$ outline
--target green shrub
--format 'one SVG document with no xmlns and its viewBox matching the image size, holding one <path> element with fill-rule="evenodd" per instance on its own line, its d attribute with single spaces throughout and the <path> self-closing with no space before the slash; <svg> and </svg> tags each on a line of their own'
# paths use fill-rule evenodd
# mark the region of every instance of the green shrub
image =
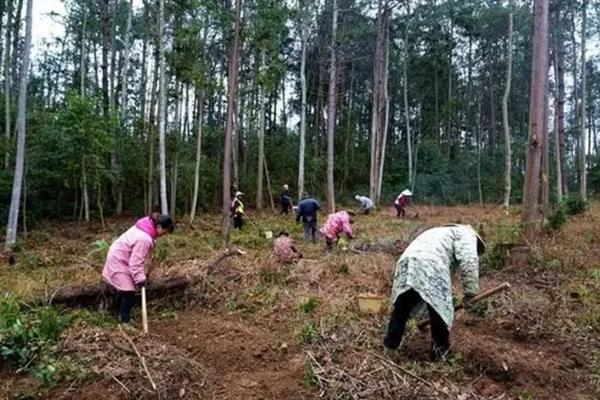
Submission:
<svg viewBox="0 0 600 400">
<path fill-rule="evenodd" d="M 565 209 L 566 213 L 570 216 L 580 214 L 586 211 L 587 207 L 587 202 L 578 194 L 572 194 L 566 199 L 565 204 Z"/>
<path fill-rule="evenodd" d="M 497 244 L 492 246 L 489 250 L 485 252 L 482 258 L 482 265 L 484 269 L 491 270 L 500 270 L 505 266 L 507 261 L 506 248 L 504 245 Z"/>
<path fill-rule="evenodd" d="M 548 230 L 559 230 L 562 226 L 566 224 L 567 220 L 567 217 L 564 204 L 559 204 L 556 208 L 554 212 L 550 216 L 547 221 L 545 228 Z"/>
</svg>

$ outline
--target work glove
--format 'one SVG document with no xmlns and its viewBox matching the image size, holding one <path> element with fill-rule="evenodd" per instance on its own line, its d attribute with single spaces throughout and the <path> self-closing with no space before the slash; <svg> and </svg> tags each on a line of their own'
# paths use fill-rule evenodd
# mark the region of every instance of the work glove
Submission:
<svg viewBox="0 0 600 400">
<path fill-rule="evenodd" d="M 146 281 L 144 281 L 146 280 L 142 281 L 136 284 L 136 288 L 137 290 L 141 290 L 141 288 L 146 286 Z"/>
</svg>

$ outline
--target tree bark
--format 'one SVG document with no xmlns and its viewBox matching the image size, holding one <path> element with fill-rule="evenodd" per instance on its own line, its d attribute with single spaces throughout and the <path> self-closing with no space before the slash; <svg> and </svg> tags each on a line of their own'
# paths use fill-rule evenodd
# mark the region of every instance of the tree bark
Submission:
<svg viewBox="0 0 600 400">
<path fill-rule="evenodd" d="M 337 79 L 336 44 L 337 18 L 338 14 L 337 9 L 337 0 L 333 0 L 332 36 L 331 43 L 331 50 L 330 73 L 329 84 L 327 122 L 327 208 L 329 212 L 335 212 L 335 197 L 334 174 L 334 139 L 336 120 L 336 102 L 337 98 L 336 83 Z"/>
<path fill-rule="evenodd" d="M 17 128 L 17 150 L 10 206 L 5 245 L 5 250 L 9 252 L 16 242 L 19 211 L 21 199 L 21 194 L 24 171 L 24 164 L 26 140 L 26 122 L 27 88 L 29 75 L 30 53 L 32 34 L 32 16 L 33 0 L 27 0 L 26 23 L 26 33 L 23 54 L 22 69 L 20 74 L 21 80 L 19 90 L 18 105 Z"/>
<path fill-rule="evenodd" d="M 194 179 L 194 187 L 192 203 L 190 213 L 190 218 L 189 223 L 192 224 L 196 214 L 198 195 L 199 188 L 200 170 L 201 159 L 202 137 L 203 112 L 204 98 L 204 87 L 202 86 L 199 90 L 198 100 L 197 123 L 198 124 L 197 131 L 196 156 L 195 170 Z"/>
<path fill-rule="evenodd" d="M 264 157 L 265 113 L 265 91 L 263 85 L 259 83 L 259 115 L 258 140 L 257 190 L 256 195 L 256 208 L 261 211 L 263 207 L 263 198 L 264 166 L 265 164 Z M 259 75 L 264 73 L 266 58 L 266 53 L 264 48 L 261 51 L 260 60 Z"/>
<path fill-rule="evenodd" d="M 101 19 L 102 41 L 102 62 L 101 66 L 102 74 L 102 96 L 103 114 L 105 118 L 108 118 L 109 112 L 109 98 L 108 65 L 108 54 L 110 30 L 109 13 L 109 0 L 103 0 L 101 6 Z"/>
<path fill-rule="evenodd" d="M 413 174 L 412 145 L 412 138 L 410 124 L 410 113 L 408 99 L 408 74 L 407 74 L 409 58 L 408 49 L 408 22 L 405 27 L 404 35 L 403 52 L 404 57 L 403 64 L 403 92 L 404 110 L 406 134 L 407 148 L 408 183 L 412 187 Z M 407 2 L 407 20 L 410 13 L 409 2 Z"/>
<path fill-rule="evenodd" d="M 586 56 L 586 38 L 587 10 L 588 0 L 584 0 L 582 7 L 582 28 L 581 51 L 581 98 L 580 139 L 580 194 L 583 200 L 587 200 L 587 170 L 586 153 L 587 143 L 586 124 L 587 120 L 586 116 L 587 98 L 587 79 Z"/>
<path fill-rule="evenodd" d="M 539 214 L 537 198 L 539 194 L 541 154 L 541 141 L 543 140 L 545 92 L 548 76 L 548 14 L 549 2 L 545 0 L 535 0 L 532 71 L 530 105 L 529 119 L 528 150 L 523 197 L 522 223 L 524 227 L 524 232 L 527 239 L 532 239 L 539 228 Z"/>
<path fill-rule="evenodd" d="M 555 18 L 555 26 L 556 28 L 554 46 L 554 62 L 556 86 L 555 113 L 555 124 L 556 180 L 557 199 L 559 202 L 563 199 L 565 184 L 565 174 L 564 153 L 565 149 L 564 134 L 565 129 L 564 116 L 565 94 L 564 73 L 564 61 L 562 32 L 560 24 L 560 11 L 556 9 Z"/>
<path fill-rule="evenodd" d="M 10 146 L 11 126 L 11 112 L 10 108 L 11 84 L 11 74 L 10 70 L 11 62 L 11 53 L 10 49 L 11 31 L 10 25 L 12 17 L 12 0 L 8 1 L 6 38 L 4 57 L 4 76 L 5 80 L 4 91 L 5 131 L 5 144 L 4 167 L 5 171 L 9 169 L 10 159 L 10 154 L 9 150 Z"/>
<path fill-rule="evenodd" d="M 240 36 L 241 14 L 242 0 L 236 0 L 235 5 L 235 16 L 234 35 L 229 56 L 228 83 L 228 94 L 227 115 L 225 135 L 223 174 L 223 189 L 222 212 L 222 234 L 225 247 L 229 245 L 229 231 L 230 227 L 229 218 L 230 213 L 229 208 L 231 200 L 231 178 L 232 142 L 233 136 L 235 103 L 238 80 L 238 52 Z"/>
<path fill-rule="evenodd" d="M 161 214 L 169 214 L 167 195 L 166 158 L 165 134 L 166 122 L 166 99 L 165 76 L 165 58 L 164 49 L 165 45 L 164 30 L 164 0 L 159 0 L 158 42 L 159 50 L 159 118 L 159 148 L 160 192 Z"/>
<path fill-rule="evenodd" d="M 159 79 L 159 72 L 158 51 L 155 55 L 154 69 L 152 83 L 150 103 L 148 129 L 148 142 L 149 146 L 148 163 L 147 197 L 147 201 L 148 209 L 146 210 L 147 216 L 152 212 L 155 205 L 153 200 L 154 194 L 154 152 L 156 122 L 157 87 Z"/>
<path fill-rule="evenodd" d="M 507 51 L 507 66 L 505 90 L 502 102 L 502 111 L 504 134 L 504 148 L 505 152 L 504 157 L 504 193 L 503 206 L 507 215 L 508 215 L 509 211 L 511 188 L 511 141 L 509 121 L 508 110 L 508 100 L 510 95 L 512 75 L 513 41 L 513 16 L 512 3 L 508 18 Z"/>
<path fill-rule="evenodd" d="M 307 94 L 306 73 L 307 40 L 307 33 L 308 29 L 306 25 L 306 20 L 305 15 L 306 11 L 306 7 L 304 7 L 301 12 L 302 17 L 300 21 L 301 29 L 301 54 L 300 75 L 301 97 L 300 133 L 299 134 L 299 156 L 298 179 L 298 199 L 300 199 L 305 191 L 304 187 L 305 161 L 306 131 Z"/>
<path fill-rule="evenodd" d="M 121 94 L 119 103 L 120 109 L 120 121 L 123 128 L 125 127 L 127 114 L 127 77 L 129 69 L 130 38 L 131 34 L 133 7 L 132 0 L 129 0 L 127 18 L 127 22 L 124 41 L 123 56 L 121 79 Z M 117 213 L 118 216 L 121 213 Z"/>
<path fill-rule="evenodd" d="M 86 41 L 87 19 L 88 15 L 87 8 L 87 1 L 82 2 L 83 20 L 82 31 L 81 36 L 80 59 L 80 96 L 85 97 L 85 71 L 86 49 Z"/>
</svg>

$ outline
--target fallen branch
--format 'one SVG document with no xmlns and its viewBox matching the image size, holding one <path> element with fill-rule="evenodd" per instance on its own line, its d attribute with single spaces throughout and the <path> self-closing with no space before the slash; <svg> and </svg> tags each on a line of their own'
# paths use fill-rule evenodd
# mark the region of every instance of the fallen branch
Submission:
<svg viewBox="0 0 600 400">
<path fill-rule="evenodd" d="M 206 263 L 204 268 L 199 268 L 190 274 L 165 277 L 150 280 L 147 286 L 147 290 L 152 291 L 153 298 L 172 294 L 178 290 L 183 289 L 196 284 L 206 277 L 206 272 L 211 273 L 224 259 L 234 256 L 241 256 L 247 253 L 240 249 L 227 249 L 219 254 Z M 114 291 L 110 286 L 103 282 L 85 286 L 71 286 L 55 290 L 48 301 L 48 296 L 37 303 L 43 304 L 60 304 L 70 306 L 97 306 L 107 299 L 114 296 Z"/>
<path fill-rule="evenodd" d="M 119 329 L 122 334 L 125 338 L 130 344 L 134 350 L 147 376 L 151 384 L 154 391 L 156 391 L 157 387 L 154 381 L 151 376 L 145 361 L 143 357 L 142 357 L 134 343 L 131 339 L 125 332 L 119 324 Z"/>
</svg>

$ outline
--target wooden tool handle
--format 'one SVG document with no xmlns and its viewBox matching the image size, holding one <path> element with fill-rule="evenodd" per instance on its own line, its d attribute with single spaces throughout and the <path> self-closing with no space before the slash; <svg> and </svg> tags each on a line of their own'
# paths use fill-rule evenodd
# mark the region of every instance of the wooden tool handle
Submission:
<svg viewBox="0 0 600 400">
<path fill-rule="evenodd" d="M 142 286 L 141 291 L 142 314 L 142 322 L 144 335 L 148 333 L 148 321 L 147 312 L 146 295 L 146 291 L 145 286 Z"/>
<path fill-rule="evenodd" d="M 494 288 L 488 290 L 473 297 L 469 302 L 470 304 L 474 304 L 482 300 L 502 291 L 506 290 L 510 288 L 510 284 L 507 282 L 505 282 L 500 285 Z M 419 323 L 418 326 L 419 330 L 424 330 L 430 323 L 429 319 Z M 464 302 L 454 307 L 455 312 L 464 308 Z"/>
</svg>

